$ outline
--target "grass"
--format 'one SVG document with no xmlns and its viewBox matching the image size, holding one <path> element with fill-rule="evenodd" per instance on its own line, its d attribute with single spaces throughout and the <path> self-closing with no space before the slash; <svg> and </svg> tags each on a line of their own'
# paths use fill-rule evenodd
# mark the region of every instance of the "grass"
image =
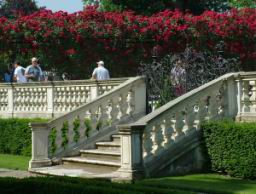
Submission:
<svg viewBox="0 0 256 194">
<path fill-rule="evenodd" d="M 195 175 L 191 175 L 171 177 L 160 178 L 143 180 L 137 183 L 147 186 L 151 186 L 161 188 L 181 189 L 184 190 L 201 192 L 214 193 L 223 193 L 246 194 L 256 194 L 256 181 L 250 180 L 244 180 L 227 176 L 215 174 L 197 174 Z"/>
<path fill-rule="evenodd" d="M 227 176 L 215 174 L 197 174 L 193 175 L 179 176 L 159 178 L 141 180 L 132 185 L 125 185 L 115 184 L 107 182 L 95 182 L 95 184 L 104 188 L 110 187 L 117 189 L 125 190 L 136 191 L 143 193 L 199 193 L 217 193 L 221 194 L 225 193 L 244 194 L 256 194 L 256 180 L 244 180 Z M 11 155 L 5 154 L 0 154 L 0 168 L 3 168 L 19 170 L 27 170 L 30 157 L 18 156 Z M 90 182 L 90 184 L 94 185 L 93 180 L 84 179 L 68 178 L 69 177 L 57 178 L 57 177 L 52 180 L 60 182 L 64 182 L 64 184 L 70 183 L 77 185 L 82 183 L 83 185 L 87 182 Z M 32 178 L 31 182 L 44 180 L 48 183 L 47 179 L 41 178 Z M 51 183 L 52 179 L 49 180 Z M 47 185 L 47 183 L 44 184 Z"/>
<path fill-rule="evenodd" d="M 6 154 L 0 154 L 0 168 L 4 168 L 18 170 L 27 170 L 28 168 L 28 164 L 31 157 L 22 156 L 18 156 Z"/>
</svg>

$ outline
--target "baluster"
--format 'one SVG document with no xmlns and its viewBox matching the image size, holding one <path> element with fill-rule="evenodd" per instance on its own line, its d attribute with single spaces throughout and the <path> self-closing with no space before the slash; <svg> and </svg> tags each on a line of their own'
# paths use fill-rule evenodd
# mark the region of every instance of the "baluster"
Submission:
<svg viewBox="0 0 256 194">
<path fill-rule="evenodd" d="M 109 126 L 108 119 L 108 114 L 107 110 L 108 112 L 108 107 L 107 103 L 103 103 L 103 104 L 99 106 L 99 110 L 98 121 L 100 124 L 102 129 L 103 128 L 107 126 Z"/>
<path fill-rule="evenodd" d="M 127 109 L 128 108 L 127 99 L 127 94 L 123 93 L 125 94 L 121 94 L 119 98 L 119 104 L 118 102 L 119 109 L 119 113 L 118 117 L 120 121 L 123 117 L 127 116 L 126 115 Z"/>
<path fill-rule="evenodd" d="M 149 124 L 150 125 L 147 125 L 143 134 L 143 142 L 142 140 L 143 144 L 143 157 L 145 161 L 151 160 L 150 159 L 153 155 L 153 142 L 152 138 L 153 134 L 152 128 L 153 130 L 153 126 Z"/>
<path fill-rule="evenodd" d="M 68 105 L 67 100 L 68 98 L 66 88 L 62 87 L 61 90 L 61 102 L 62 112 L 67 112 L 68 110 Z"/>
<path fill-rule="evenodd" d="M 243 93 L 242 96 L 242 111 L 243 113 L 250 112 L 250 105 L 249 90 L 249 81 L 243 81 L 242 92 Z"/>
<path fill-rule="evenodd" d="M 225 116 L 225 112 L 227 111 L 225 111 L 227 108 L 227 103 L 226 99 L 227 93 L 226 95 L 227 88 L 227 84 L 228 83 L 224 82 L 221 87 L 219 91 L 219 94 L 217 98 L 218 110 L 218 116 L 219 118 L 223 118 Z"/>
<path fill-rule="evenodd" d="M 74 118 L 74 120 L 69 121 L 67 124 L 68 130 L 67 134 L 68 138 L 68 144 L 72 144 L 74 141 L 74 136 L 75 134 L 73 129 L 74 127 L 74 123 L 72 122 L 74 122 L 76 118 Z M 67 146 L 68 148 L 68 145 Z"/>
<path fill-rule="evenodd" d="M 85 137 L 85 127 L 84 120 L 84 116 L 81 115 L 78 117 L 80 124 L 79 130 L 80 138 L 81 139 Z"/>
<path fill-rule="evenodd" d="M 56 94 L 57 98 L 56 96 L 57 102 L 57 108 L 56 106 L 57 112 L 61 112 L 62 110 L 62 100 L 61 89 L 59 86 L 57 89 L 57 96 Z"/>
<path fill-rule="evenodd" d="M 90 102 L 91 100 L 91 88 L 89 86 L 86 91 L 87 97 L 87 98 L 86 102 Z"/>
<path fill-rule="evenodd" d="M 97 120 L 98 120 L 96 111 L 96 107 L 90 110 L 89 111 L 89 116 L 91 123 L 92 130 L 94 133 L 97 126 Z"/>
<path fill-rule="evenodd" d="M 111 119 L 111 124 L 113 125 L 118 119 L 118 112 L 119 114 L 118 103 L 119 99 L 117 97 L 113 97 L 115 98 L 110 101 L 111 109 L 110 113 Z"/>
<path fill-rule="evenodd" d="M 195 120 L 195 116 L 194 105 L 188 105 L 186 108 L 186 113 L 185 120 L 186 126 L 187 130 L 186 128 L 186 133 L 193 132 L 195 129 L 194 125 L 195 123 L 194 124 Z"/>
<path fill-rule="evenodd" d="M 184 136 L 183 130 L 184 124 L 183 117 L 184 119 L 183 113 L 181 111 L 177 111 L 175 114 L 175 133 L 176 131 L 175 140 L 176 140 L 181 137 Z"/>
<path fill-rule="evenodd" d="M 81 95 L 80 100 L 81 98 L 80 102 L 81 102 L 80 106 L 86 103 L 86 87 L 82 86 L 84 87 L 81 87 Z"/>
<path fill-rule="evenodd" d="M 44 111 L 47 111 L 47 88 L 44 88 L 44 94 L 43 98 L 44 106 Z M 52 98 L 52 100 L 53 100 L 53 99 Z"/>
<path fill-rule="evenodd" d="M 206 119 L 207 111 L 207 107 L 206 109 L 207 105 L 207 99 L 203 98 L 198 102 L 198 120 L 197 129 L 200 129 L 200 127 L 205 119 Z"/>
<path fill-rule="evenodd" d="M 218 115 L 218 108 L 217 99 L 217 95 L 214 91 L 210 96 L 209 100 L 208 111 L 209 118 L 210 120 L 215 119 L 216 119 L 216 118 Z"/>
<path fill-rule="evenodd" d="M 153 127 L 153 131 L 154 135 L 153 137 L 154 151 L 155 155 L 156 153 L 160 153 L 163 149 L 163 145 L 162 145 L 164 141 L 163 132 L 164 128 L 162 131 L 163 124 L 162 126 L 162 123 L 156 122 Z"/>
<path fill-rule="evenodd" d="M 38 94 L 38 96 L 37 109 L 36 107 L 37 111 L 42 111 L 43 105 L 43 93 L 42 88 L 38 88 L 38 92 L 37 90 Z"/>
<path fill-rule="evenodd" d="M 69 109 L 70 111 L 76 108 L 77 106 L 76 105 L 76 101 L 77 95 L 75 89 L 75 87 L 70 87 L 70 108 Z"/>
<path fill-rule="evenodd" d="M 173 137 L 172 137 L 174 133 L 174 129 L 173 127 L 174 123 L 171 116 L 169 114 L 164 121 L 163 123 L 164 127 L 163 125 L 164 135 L 164 144 L 163 144 L 165 148 L 172 144 L 174 141 L 173 142 Z"/>
<path fill-rule="evenodd" d="M 56 146 L 57 150 L 61 148 L 62 148 L 62 144 L 61 146 L 62 142 L 62 132 L 61 131 L 62 125 L 58 124 L 60 125 L 56 126 L 56 130 L 57 134 L 56 135 Z"/>
<path fill-rule="evenodd" d="M 132 115 L 135 109 L 134 106 L 134 93 L 132 89 L 130 89 L 130 90 L 128 93 L 127 102 L 128 106 L 127 113 L 130 117 Z"/>
<path fill-rule="evenodd" d="M 250 112 L 252 113 L 256 113 L 256 81 L 250 81 L 250 84 L 252 88 L 251 91 L 251 95 L 249 99 L 250 101 L 251 107 Z"/>
</svg>

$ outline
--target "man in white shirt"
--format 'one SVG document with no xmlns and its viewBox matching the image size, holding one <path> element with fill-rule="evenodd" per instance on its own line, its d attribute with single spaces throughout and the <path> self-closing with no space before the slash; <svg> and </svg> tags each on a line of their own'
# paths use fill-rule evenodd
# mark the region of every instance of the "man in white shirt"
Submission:
<svg viewBox="0 0 256 194">
<path fill-rule="evenodd" d="M 14 67 L 15 67 L 14 74 L 14 80 L 18 82 L 16 83 L 26 83 L 27 81 L 26 77 L 25 76 L 25 68 L 22 67 L 19 62 L 15 62 Z"/>
<path fill-rule="evenodd" d="M 109 72 L 104 66 L 104 62 L 102 61 L 98 61 L 100 62 L 97 62 L 98 67 L 94 69 L 94 70 L 92 74 L 92 78 L 98 80 L 105 80 L 110 79 Z"/>
</svg>

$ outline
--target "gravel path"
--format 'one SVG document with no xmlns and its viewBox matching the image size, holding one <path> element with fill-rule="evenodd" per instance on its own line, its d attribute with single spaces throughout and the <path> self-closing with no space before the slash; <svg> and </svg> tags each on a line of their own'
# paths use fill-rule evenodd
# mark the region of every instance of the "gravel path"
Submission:
<svg viewBox="0 0 256 194">
<path fill-rule="evenodd" d="M 6 169 L 0 169 L 0 177 L 14 177 L 19 178 L 32 177 L 41 176 L 43 175 L 39 175 L 31 173 L 27 171 L 14 170 Z"/>
</svg>

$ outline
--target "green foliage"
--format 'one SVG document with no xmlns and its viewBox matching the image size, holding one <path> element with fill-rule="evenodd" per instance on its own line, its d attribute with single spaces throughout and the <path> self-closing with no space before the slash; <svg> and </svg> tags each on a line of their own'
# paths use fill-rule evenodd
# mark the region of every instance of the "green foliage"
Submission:
<svg viewBox="0 0 256 194">
<path fill-rule="evenodd" d="M 227 0 L 221 1 L 223 0 L 198 0 L 200 1 L 189 0 L 140 0 L 139 4 L 138 1 L 134 0 L 101 0 L 99 5 L 102 10 L 107 11 L 118 11 L 128 9 L 128 10 L 132 10 L 139 14 L 151 15 L 151 14 L 168 9 L 179 9 L 184 11 L 188 10 L 193 13 L 196 14 L 200 14 L 205 10 L 226 11 L 229 7 L 228 2 Z M 84 4 L 87 5 L 98 5 L 99 1 L 95 0 L 83 0 Z"/>
<path fill-rule="evenodd" d="M 248 7 L 252 8 L 256 8 L 256 0 L 229 0 L 230 4 L 232 7 L 241 8 Z"/>
<path fill-rule="evenodd" d="M 74 138 L 74 141 L 77 142 L 79 141 L 80 135 L 79 130 L 80 124 L 80 120 L 78 117 L 73 123 Z"/>
<path fill-rule="evenodd" d="M 59 193 L 64 194 L 80 194 L 84 193 L 93 194 L 168 194 L 172 193 L 179 194 L 192 194 L 196 192 L 184 191 L 170 188 L 166 188 L 150 187 L 138 184 L 124 184 L 112 183 L 106 180 L 88 179 L 75 178 L 67 177 L 32 177 L 24 179 L 6 178 L 0 178 L 0 182 L 1 192 L 10 194 L 11 193 L 27 194 L 28 193 L 43 194 L 48 193 L 55 194 Z"/>
<path fill-rule="evenodd" d="M 68 121 L 66 121 L 63 123 L 63 127 L 61 129 L 62 142 L 61 145 L 65 150 L 66 148 L 69 140 L 68 139 L 68 132 L 69 128 Z"/>
<path fill-rule="evenodd" d="M 226 173 L 233 176 L 247 178 L 256 179 L 256 123 L 236 123 L 232 121 L 219 121 L 217 122 L 208 122 L 204 123 L 202 127 L 203 133 L 205 140 L 206 146 L 211 162 L 212 169 L 216 171 L 220 171 Z"/>
<path fill-rule="evenodd" d="M 86 117 L 84 121 L 85 129 L 85 136 L 88 137 L 89 137 L 90 133 L 92 130 L 91 119 L 87 118 Z"/>
<path fill-rule="evenodd" d="M 52 128 L 52 129 L 49 135 L 50 147 L 50 152 L 52 155 L 56 152 L 57 146 L 56 144 L 57 132 L 56 128 Z"/>
<path fill-rule="evenodd" d="M 27 15 L 39 10 L 38 6 L 37 6 L 35 1 L 31 0 L 2 0 L 4 1 L 0 1 L 0 17 L 3 16 L 11 18 L 17 17 L 19 15 Z"/>
<path fill-rule="evenodd" d="M 31 130 L 29 126 L 29 123 L 34 122 L 41 122 L 46 120 L 38 119 L 20 119 L 14 118 L 12 119 L 0 119 L 0 153 L 18 155 L 30 156 L 31 154 Z"/>
<path fill-rule="evenodd" d="M 98 131 L 102 128 L 103 124 L 103 122 L 99 120 L 98 122 L 97 120 L 96 128 Z"/>
</svg>

